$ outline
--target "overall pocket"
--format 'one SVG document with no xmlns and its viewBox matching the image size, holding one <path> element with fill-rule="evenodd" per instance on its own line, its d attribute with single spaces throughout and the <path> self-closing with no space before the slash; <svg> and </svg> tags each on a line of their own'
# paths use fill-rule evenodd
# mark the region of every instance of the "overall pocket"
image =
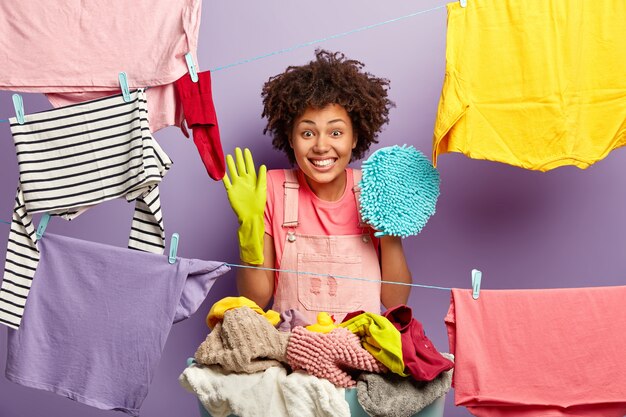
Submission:
<svg viewBox="0 0 626 417">
<path fill-rule="evenodd" d="M 298 253 L 297 258 L 297 292 L 299 301 L 307 310 L 343 313 L 351 312 L 360 309 L 362 305 L 362 281 L 340 278 L 336 276 L 362 277 L 362 260 L 360 256 L 352 256 L 304 253 Z M 309 272 L 321 275 L 308 275 L 301 272 Z"/>
</svg>

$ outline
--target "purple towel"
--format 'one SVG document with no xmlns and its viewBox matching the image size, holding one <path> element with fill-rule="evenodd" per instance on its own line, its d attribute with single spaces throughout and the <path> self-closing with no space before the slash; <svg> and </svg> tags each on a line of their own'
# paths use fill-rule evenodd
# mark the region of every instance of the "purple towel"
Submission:
<svg viewBox="0 0 626 417">
<path fill-rule="evenodd" d="M 178 258 L 176 264 L 169 264 L 166 256 L 110 246 L 47 233 L 38 244 L 41 254 L 20 330 L 9 329 L 6 375 L 8 379 L 22 385 L 54 392 L 80 402 L 102 409 L 123 411 L 137 417 L 155 371 L 172 324 L 188 317 L 199 307 L 217 278 L 229 270 L 225 263 Z"/>
</svg>

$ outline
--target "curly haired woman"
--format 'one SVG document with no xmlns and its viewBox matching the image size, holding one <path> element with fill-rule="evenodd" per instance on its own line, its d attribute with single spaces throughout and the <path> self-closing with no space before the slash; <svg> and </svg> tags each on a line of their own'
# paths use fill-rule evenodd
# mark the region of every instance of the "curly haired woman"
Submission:
<svg viewBox="0 0 626 417">
<path fill-rule="evenodd" d="M 330 312 L 338 322 L 348 313 L 359 310 L 380 313 L 382 304 L 387 308 L 407 302 L 411 287 L 383 284 L 390 281 L 411 283 L 411 275 L 407 265 L 400 238 L 393 236 L 374 237 L 374 230 L 360 221 L 357 186 L 362 172 L 348 167 L 349 163 L 364 156 L 388 120 L 389 109 L 394 105 L 387 96 L 389 81 L 364 71 L 362 62 L 348 59 L 341 53 L 317 50 L 315 60 L 301 66 L 291 66 L 265 83 L 262 93 L 264 108 L 262 116 L 268 118 L 265 131 L 273 135 L 273 147 L 284 152 L 296 169 L 266 171 L 262 165 L 257 173 L 249 150 L 235 149 L 235 160 L 228 154 L 227 160 L 230 176 L 223 179 L 230 202 L 240 221 L 239 236 L 241 260 L 251 265 L 280 269 L 280 273 L 254 268 L 239 269 L 237 279 L 239 293 L 264 307 L 274 298 L 273 309 L 279 311 L 294 309 L 299 311 L 311 322 L 315 322 L 317 312 Z M 345 279 L 357 276 L 368 280 Z"/>
</svg>

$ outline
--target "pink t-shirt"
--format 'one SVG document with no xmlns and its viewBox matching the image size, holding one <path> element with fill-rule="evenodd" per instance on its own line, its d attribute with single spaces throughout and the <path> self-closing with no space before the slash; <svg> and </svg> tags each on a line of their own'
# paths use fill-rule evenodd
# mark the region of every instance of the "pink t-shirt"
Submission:
<svg viewBox="0 0 626 417">
<path fill-rule="evenodd" d="M 172 83 L 188 72 L 184 55 L 189 51 L 197 64 L 197 46 L 202 0 L 134 0 L 130 2 L 103 0 L 78 1 L 72 0 L 59 0 L 54 2 L 54 7 L 44 7 L 40 0 L 21 0 L 18 8 L 14 2 L 0 2 L 0 50 L 9 58 L 0 65 L 0 90 L 47 93 L 49 101 L 55 108 L 120 93 L 118 72 L 126 71 L 130 89 L 150 87 L 147 91 L 149 107 L 150 128 L 153 132 L 171 124 L 179 125 L 182 119 L 179 105 Z"/>
<path fill-rule="evenodd" d="M 330 202 L 319 199 L 310 188 L 301 170 L 296 171 L 299 184 L 298 215 L 299 224 L 296 230 L 298 234 L 307 235 L 355 235 L 362 234 L 364 229 L 360 227 L 355 198 L 352 190 L 354 183 L 352 169 L 347 167 L 346 171 L 347 175 L 346 187 L 342 196 L 339 200 Z M 284 216 L 284 189 L 285 175 L 283 170 L 270 170 L 267 174 L 267 199 L 265 211 L 265 232 L 273 237 L 276 256 L 276 268 L 280 268 L 282 256 L 288 229 L 282 227 Z M 378 248 L 378 239 L 374 239 L 372 229 L 368 227 L 367 230 L 372 238 L 376 248 Z"/>
</svg>

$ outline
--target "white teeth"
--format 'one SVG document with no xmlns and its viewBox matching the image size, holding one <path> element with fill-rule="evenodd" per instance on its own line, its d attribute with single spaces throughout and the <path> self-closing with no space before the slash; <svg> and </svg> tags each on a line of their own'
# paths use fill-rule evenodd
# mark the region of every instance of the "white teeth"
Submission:
<svg viewBox="0 0 626 417">
<path fill-rule="evenodd" d="M 334 163 L 335 160 L 333 159 L 327 159 L 323 160 L 311 160 L 311 163 L 316 166 L 319 167 L 325 167 L 330 165 Z"/>
</svg>

